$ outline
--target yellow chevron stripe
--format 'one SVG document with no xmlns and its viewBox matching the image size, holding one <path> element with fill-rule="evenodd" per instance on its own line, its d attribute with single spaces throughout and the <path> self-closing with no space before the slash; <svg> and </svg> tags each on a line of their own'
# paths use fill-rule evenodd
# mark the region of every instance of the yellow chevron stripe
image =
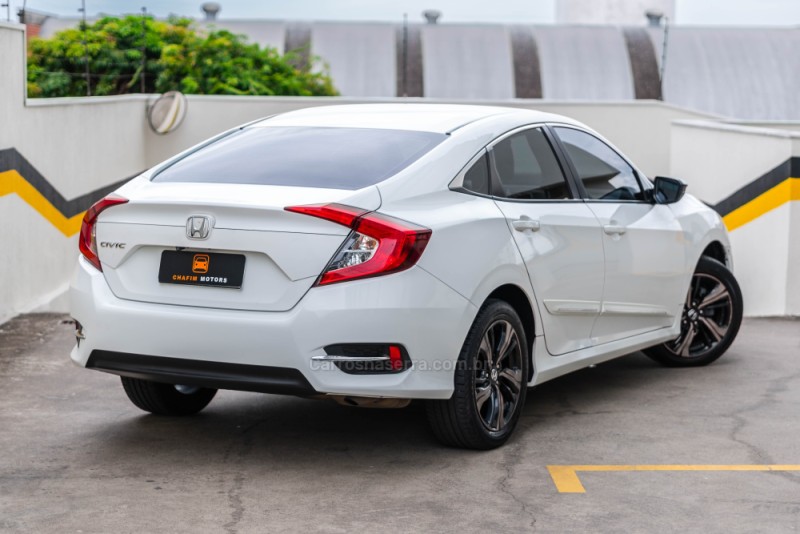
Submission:
<svg viewBox="0 0 800 534">
<path fill-rule="evenodd" d="M 10 194 L 15 193 L 66 236 L 71 237 L 80 231 L 83 213 L 78 214 L 68 219 L 62 214 L 26 180 L 15 170 L 4 171 L 0 173 L 0 197 Z"/>
<path fill-rule="evenodd" d="M 790 201 L 800 201 L 800 178 L 789 178 L 723 217 L 723 221 L 729 231 L 732 231 L 748 223 L 774 209 Z"/>
</svg>

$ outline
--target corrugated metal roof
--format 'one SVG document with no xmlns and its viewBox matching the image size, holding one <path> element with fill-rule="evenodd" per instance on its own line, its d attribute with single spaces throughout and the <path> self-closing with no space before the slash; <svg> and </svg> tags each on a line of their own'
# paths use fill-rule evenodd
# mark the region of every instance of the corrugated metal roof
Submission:
<svg viewBox="0 0 800 534">
<path fill-rule="evenodd" d="M 555 100 L 625 100 L 658 96 L 658 68 L 662 52 L 663 29 L 648 29 L 651 40 L 630 38 L 631 29 L 613 26 L 517 26 L 493 25 L 410 24 L 406 40 L 400 24 L 340 22 L 312 23 L 221 19 L 212 24 L 248 35 L 254 41 L 280 49 L 304 49 L 321 58 L 329 67 L 334 83 L 343 96 L 365 97 L 414 96 L 455 99 L 506 99 L 536 95 Z M 687 108 L 746 120 L 800 120 L 800 28 L 718 28 L 670 27 L 663 100 Z M 77 22 L 73 19 L 48 19 L 42 27 L 43 37 Z"/>
</svg>

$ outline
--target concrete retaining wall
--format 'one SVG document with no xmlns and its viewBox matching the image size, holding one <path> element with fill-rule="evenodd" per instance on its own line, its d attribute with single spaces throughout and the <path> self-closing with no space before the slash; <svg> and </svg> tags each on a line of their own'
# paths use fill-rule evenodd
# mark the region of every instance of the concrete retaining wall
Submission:
<svg viewBox="0 0 800 534">
<path fill-rule="evenodd" d="M 304 107 L 331 104 L 398 101 L 391 99 L 190 96 L 187 118 L 178 130 L 162 137 L 152 133 L 146 125 L 145 110 L 152 96 L 94 97 L 26 101 L 24 95 L 25 63 L 23 30 L 21 26 L 0 24 L 0 239 L 3 260 L 0 264 L 0 322 L 22 312 L 38 309 L 66 310 L 64 295 L 78 251 L 76 234 L 83 210 L 107 188 L 220 131 L 257 118 Z M 784 131 L 721 125 L 714 118 L 654 101 L 598 102 L 560 102 L 536 100 L 462 101 L 458 102 L 533 108 L 574 117 L 603 133 L 650 175 L 674 175 L 688 180 L 690 191 L 711 204 L 719 203 L 784 160 L 800 155 L 797 140 L 784 124 Z M 800 314 L 800 287 L 788 274 L 800 261 L 800 248 L 788 246 L 800 233 L 800 213 L 796 202 L 767 212 L 731 233 L 736 251 L 736 267 L 744 288 L 749 315 Z M 762 270 L 765 261 L 771 266 L 766 278 Z"/>
<path fill-rule="evenodd" d="M 736 273 L 742 285 L 746 314 L 759 316 L 800 315 L 800 286 L 797 282 L 797 269 L 800 265 L 800 174 L 800 133 L 782 129 L 768 129 L 702 121 L 676 121 L 672 127 L 671 171 L 688 183 L 693 194 L 718 208 L 730 231 Z"/>
<path fill-rule="evenodd" d="M 144 97 L 130 97 L 46 100 L 25 102 L 25 68 L 24 33 L 21 27 L 2 24 L 0 28 L 0 161 L 7 163 L 0 171 L 0 247 L 3 259 L 0 263 L 0 322 L 18 313 L 52 305 L 59 310 L 65 309 L 64 295 L 77 251 L 77 241 L 74 229 L 85 206 L 77 206 L 77 215 L 63 201 L 80 197 L 121 179 L 136 174 L 145 168 L 145 125 L 143 119 Z M 35 187 L 18 185 L 24 182 L 37 182 Z"/>
</svg>

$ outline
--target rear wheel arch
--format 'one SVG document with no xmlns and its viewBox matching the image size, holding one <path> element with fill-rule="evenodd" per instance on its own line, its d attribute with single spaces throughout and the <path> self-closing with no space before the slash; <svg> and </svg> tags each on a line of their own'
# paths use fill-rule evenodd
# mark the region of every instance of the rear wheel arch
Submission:
<svg viewBox="0 0 800 534">
<path fill-rule="evenodd" d="M 535 319 L 532 304 L 529 298 L 519 286 L 512 284 L 506 284 L 497 288 L 489 294 L 483 304 L 491 299 L 501 300 L 507 302 L 516 311 L 522 322 L 529 349 L 530 362 L 528 375 L 528 381 L 532 380 L 534 371 L 533 348 L 533 344 L 535 336 Z"/>
<path fill-rule="evenodd" d="M 502 299 L 489 298 L 482 305 L 463 344 L 453 376 L 454 390 L 449 400 L 426 400 L 426 410 L 432 431 L 439 440 L 450 446 L 482 450 L 493 449 L 503 444 L 512 434 L 525 404 L 527 385 L 524 380 L 529 364 L 526 344 L 520 342 L 525 333 L 525 328 L 514 306 Z"/>
</svg>

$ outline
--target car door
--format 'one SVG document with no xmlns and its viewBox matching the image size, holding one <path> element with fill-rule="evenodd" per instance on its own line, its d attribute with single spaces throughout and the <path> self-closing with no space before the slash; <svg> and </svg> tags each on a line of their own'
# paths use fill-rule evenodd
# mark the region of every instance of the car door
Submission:
<svg viewBox="0 0 800 534">
<path fill-rule="evenodd" d="M 605 280 L 601 311 L 594 324 L 592 336 L 594 344 L 601 344 L 661 328 L 671 326 L 682 308 L 686 290 L 685 283 L 686 245 L 682 228 L 668 205 L 654 205 L 647 198 L 640 175 L 621 155 L 599 138 L 585 131 L 570 127 L 555 126 L 553 129 L 559 140 L 587 205 L 596 216 L 603 230 L 602 236 L 605 255 Z"/>
<path fill-rule="evenodd" d="M 604 266 L 601 231 L 597 219 L 585 203 L 579 198 L 574 184 L 570 183 L 554 151 L 550 134 L 545 127 L 531 127 L 509 133 L 489 146 L 492 172 L 492 192 L 496 203 L 504 215 L 526 266 L 538 303 L 544 329 L 545 341 L 549 354 L 558 355 L 590 346 L 592 328 L 601 306 L 604 272 Z"/>
</svg>

